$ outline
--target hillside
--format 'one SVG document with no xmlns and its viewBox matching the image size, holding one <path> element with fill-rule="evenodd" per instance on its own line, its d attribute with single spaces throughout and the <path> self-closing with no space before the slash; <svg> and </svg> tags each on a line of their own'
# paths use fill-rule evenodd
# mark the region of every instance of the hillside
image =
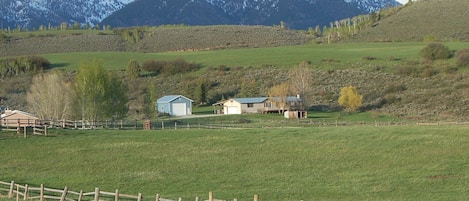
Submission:
<svg viewBox="0 0 469 201">
<path fill-rule="evenodd" d="M 377 22 L 373 27 L 363 30 L 352 39 L 355 41 L 421 41 L 427 36 L 434 36 L 441 40 L 454 40 L 469 41 L 469 28 L 467 20 L 469 19 L 469 1 L 465 0 L 421 0 L 407 5 L 398 12 Z"/>
<path fill-rule="evenodd" d="M 21 35 L 14 33 L 5 35 L 4 39 L 0 39 L 0 57 L 13 56 L 71 52 L 123 52 L 130 51 L 147 52 L 186 51 L 235 48 L 271 47 L 282 46 L 306 44 L 311 42 L 312 38 L 311 36 L 298 31 L 288 30 L 265 26 L 227 26 L 179 26 L 140 28 L 130 29 L 128 30 L 137 30 L 142 33 L 138 40 L 130 39 L 120 35 L 109 32 L 105 33 L 96 31 L 58 31 L 50 33 L 48 32 L 36 31 L 26 35 Z"/>
</svg>

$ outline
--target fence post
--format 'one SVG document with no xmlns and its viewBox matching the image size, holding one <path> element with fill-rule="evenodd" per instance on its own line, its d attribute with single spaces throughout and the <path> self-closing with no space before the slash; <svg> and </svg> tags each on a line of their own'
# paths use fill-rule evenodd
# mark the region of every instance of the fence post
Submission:
<svg viewBox="0 0 469 201">
<path fill-rule="evenodd" d="M 209 201 L 213 201 L 213 193 L 211 192 L 209 192 Z"/>
<path fill-rule="evenodd" d="M 11 181 L 9 193 L 8 194 L 8 198 L 13 198 L 14 185 L 15 185 L 14 181 Z"/>
<path fill-rule="evenodd" d="M 23 199 L 26 200 L 28 199 L 28 188 L 29 190 L 28 184 L 25 184 L 24 190 L 24 194 Z"/>
<path fill-rule="evenodd" d="M 197 197 L 196 196 L 195 201 L 199 201 L 199 197 Z"/>
<path fill-rule="evenodd" d="M 41 184 L 40 189 L 40 201 L 44 201 L 44 184 Z"/>
<path fill-rule="evenodd" d="M 19 201 L 19 186 L 20 185 L 16 184 L 17 189 L 16 192 L 16 201 Z"/>
<path fill-rule="evenodd" d="M 98 187 L 96 187 L 95 190 L 95 194 L 94 201 L 99 201 L 100 191 Z"/>
<path fill-rule="evenodd" d="M 79 196 L 78 197 L 78 201 L 81 201 L 83 197 L 83 190 L 80 190 Z"/>
<path fill-rule="evenodd" d="M 119 199 L 119 191 L 117 188 L 115 191 L 115 201 L 118 201 Z"/>
<path fill-rule="evenodd" d="M 254 201 L 258 201 L 259 199 L 257 194 L 255 194 L 254 197 Z"/>
<path fill-rule="evenodd" d="M 156 194 L 156 198 L 155 201 L 160 201 L 160 195 L 158 194 Z"/>
<path fill-rule="evenodd" d="M 138 196 L 137 201 L 142 201 L 142 193 L 139 193 Z"/>
<path fill-rule="evenodd" d="M 65 201 L 66 197 L 68 193 L 68 189 L 65 185 L 64 191 L 63 189 L 63 193 L 61 197 L 60 201 Z"/>
<path fill-rule="evenodd" d="M 175 120 L 174 125 L 175 123 L 174 127 L 176 131 L 177 128 L 177 122 Z"/>
</svg>

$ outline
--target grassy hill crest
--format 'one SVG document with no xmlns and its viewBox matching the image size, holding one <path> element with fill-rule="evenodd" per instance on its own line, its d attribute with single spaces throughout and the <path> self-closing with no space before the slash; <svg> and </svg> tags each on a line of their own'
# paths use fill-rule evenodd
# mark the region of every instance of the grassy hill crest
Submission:
<svg viewBox="0 0 469 201">
<path fill-rule="evenodd" d="M 469 29 L 466 22 L 469 18 L 469 1 L 465 0 L 427 0 L 415 1 L 406 5 L 397 12 L 376 22 L 372 27 L 361 31 L 351 40 L 360 41 L 423 41 L 425 37 L 431 36 L 443 41 L 469 41 Z"/>
</svg>

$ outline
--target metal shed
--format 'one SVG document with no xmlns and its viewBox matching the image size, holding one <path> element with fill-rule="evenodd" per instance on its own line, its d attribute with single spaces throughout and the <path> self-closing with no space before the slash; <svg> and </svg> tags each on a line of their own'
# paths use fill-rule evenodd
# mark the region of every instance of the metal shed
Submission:
<svg viewBox="0 0 469 201">
<path fill-rule="evenodd" d="M 193 100 L 190 99 L 181 95 L 168 95 L 162 97 L 157 100 L 156 105 L 156 111 L 158 111 L 158 113 L 168 114 L 172 116 L 182 116 L 191 115 L 192 113 L 192 104 Z"/>
</svg>

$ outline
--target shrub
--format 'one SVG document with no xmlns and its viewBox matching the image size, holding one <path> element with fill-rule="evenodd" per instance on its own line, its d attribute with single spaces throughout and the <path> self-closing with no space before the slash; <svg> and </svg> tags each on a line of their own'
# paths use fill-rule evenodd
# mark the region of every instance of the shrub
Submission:
<svg viewBox="0 0 469 201">
<path fill-rule="evenodd" d="M 198 69 L 198 65 L 194 63 L 190 63 L 182 59 L 175 59 L 177 60 L 167 61 L 159 61 L 153 60 L 145 61 L 142 65 L 142 69 L 149 72 L 155 72 L 159 74 L 168 74 L 173 75 L 175 74 L 189 72 Z"/>
<path fill-rule="evenodd" d="M 367 56 L 363 57 L 363 60 L 377 60 L 377 58 L 372 56 Z"/>
<path fill-rule="evenodd" d="M 16 57 L 6 58 L 0 59 L 0 78 L 3 78 L 9 76 L 18 75 L 22 73 L 35 72 L 36 72 L 50 68 L 50 62 L 46 59 L 42 57 L 36 56 L 29 56 L 25 57 Z"/>
<path fill-rule="evenodd" d="M 421 55 L 424 59 L 434 61 L 434 60 L 443 59 L 449 59 L 451 55 L 451 50 L 446 46 L 440 43 L 431 43 L 429 44 L 420 51 Z"/>
<path fill-rule="evenodd" d="M 432 42 L 437 42 L 438 40 L 438 38 L 434 35 L 426 35 L 423 40 L 423 41 L 427 43 Z"/>
<path fill-rule="evenodd" d="M 462 49 L 456 52 L 456 62 L 458 66 L 463 67 L 469 67 L 469 48 L 464 48 L 466 49 Z"/>
<path fill-rule="evenodd" d="M 397 68 L 397 73 L 398 75 L 402 75 L 409 76 L 418 77 L 419 73 L 420 73 L 420 69 L 418 67 L 410 66 L 401 66 Z"/>
</svg>

